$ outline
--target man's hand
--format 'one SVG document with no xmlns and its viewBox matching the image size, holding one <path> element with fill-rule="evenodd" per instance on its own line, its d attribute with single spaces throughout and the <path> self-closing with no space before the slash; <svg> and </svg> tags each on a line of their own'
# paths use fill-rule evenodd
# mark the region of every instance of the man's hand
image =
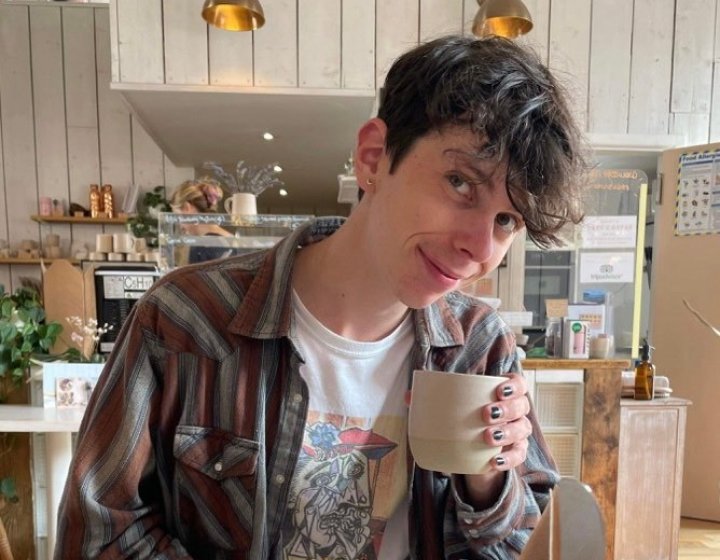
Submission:
<svg viewBox="0 0 720 560">
<path fill-rule="evenodd" d="M 527 387 L 524 377 L 518 374 L 513 374 L 497 388 L 497 401 L 484 406 L 481 410 L 482 419 L 488 426 L 483 433 L 484 441 L 489 445 L 501 447 L 501 452 L 491 462 L 491 469 L 488 473 L 479 475 L 465 475 L 466 500 L 477 509 L 484 509 L 493 505 L 502 491 L 505 478 L 504 472 L 514 468 L 525 461 L 528 447 L 528 439 L 532 432 L 532 426 L 526 415 L 530 412 L 530 403 L 527 397 Z"/>
</svg>

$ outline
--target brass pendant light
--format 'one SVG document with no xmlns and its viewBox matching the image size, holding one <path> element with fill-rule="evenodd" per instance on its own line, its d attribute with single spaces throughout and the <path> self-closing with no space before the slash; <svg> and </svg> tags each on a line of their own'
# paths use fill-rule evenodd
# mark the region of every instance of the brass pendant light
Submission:
<svg viewBox="0 0 720 560">
<path fill-rule="evenodd" d="M 473 34 L 480 37 L 495 35 L 510 38 L 514 38 L 529 32 L 533 26 L 532 18 L 527 8 L 521 0 L 477 0 L 479 8 L 474 20 L 472 30 Z"/>
<path fill-rule="evenodd" d="M 208 23 L 222 29 L 233 31 L 250 31 L 255 30 L 263 26 L 265 22 L 264 12 L 259 0 L 206 0 L 202 10 L 202 17 Z"/>
</svg>

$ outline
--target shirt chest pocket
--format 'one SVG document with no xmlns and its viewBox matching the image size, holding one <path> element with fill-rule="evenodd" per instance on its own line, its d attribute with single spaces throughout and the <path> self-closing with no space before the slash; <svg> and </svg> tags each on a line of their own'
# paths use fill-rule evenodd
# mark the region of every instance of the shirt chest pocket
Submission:
<svg viewBox="0 0 720 560">
<path fill-rule="evenodd" d="M 251 541 L 255 496 L 257 463 L 260 452 L 260 443 L 237 436 L 230 432 L 213 428 L 185 425 L 181 425 L 176 428 L 173 453 L 176 463 L 174 482 L 174 512 L 183 541 L 224 550 L 247 550 Z"/>
</svg>

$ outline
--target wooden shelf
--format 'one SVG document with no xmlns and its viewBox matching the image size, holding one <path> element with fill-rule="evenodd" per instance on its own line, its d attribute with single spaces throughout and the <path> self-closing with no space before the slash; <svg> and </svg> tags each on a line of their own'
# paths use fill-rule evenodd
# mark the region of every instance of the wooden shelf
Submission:
<svg viewBox="0 0 720 560">
<path fill-rule="evenodd" d="M 47 263 L 51 263 L 56 260 L 66 260 L 73 264 L 79 264 L 79 261 L 75 259 L 70 259 L 32 258 L 0 258 L 0 264 L 27 265 L 36 265 L 42 262 Z"/>
<path fill-rule="evenodd" d="M 48 216 L 32 215 L 31 219 L 39 223 L 53 223 L 77 225 L 82 224 L 107 225 L 122 225 L 127 223 L 128 216 L 126 215 L 110 218 L 97 218 L 85 217 L 63 216 Z"/>
</svg>

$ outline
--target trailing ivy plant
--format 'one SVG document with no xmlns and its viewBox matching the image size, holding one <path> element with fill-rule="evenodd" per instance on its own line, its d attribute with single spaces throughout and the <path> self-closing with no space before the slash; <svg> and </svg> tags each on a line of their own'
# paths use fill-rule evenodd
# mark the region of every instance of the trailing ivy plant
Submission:
<svg viewBox="0 0 720 560">
<path fill-rule="evenodd" d="M 35 290 L 24 287 L 19 288 L 12 294 L 6 292 L 4 286 L 0 284 L 0 378 L 12 380 L 15 386 L 19 386 L 26 381 L 30 368 L 31 358 L 48 354 L 63 329 L 59 322 L 47 322 L 39 293 Z M 0 393 L 0 401 L 4 400 L 5 395 Z"/>
</svg>

